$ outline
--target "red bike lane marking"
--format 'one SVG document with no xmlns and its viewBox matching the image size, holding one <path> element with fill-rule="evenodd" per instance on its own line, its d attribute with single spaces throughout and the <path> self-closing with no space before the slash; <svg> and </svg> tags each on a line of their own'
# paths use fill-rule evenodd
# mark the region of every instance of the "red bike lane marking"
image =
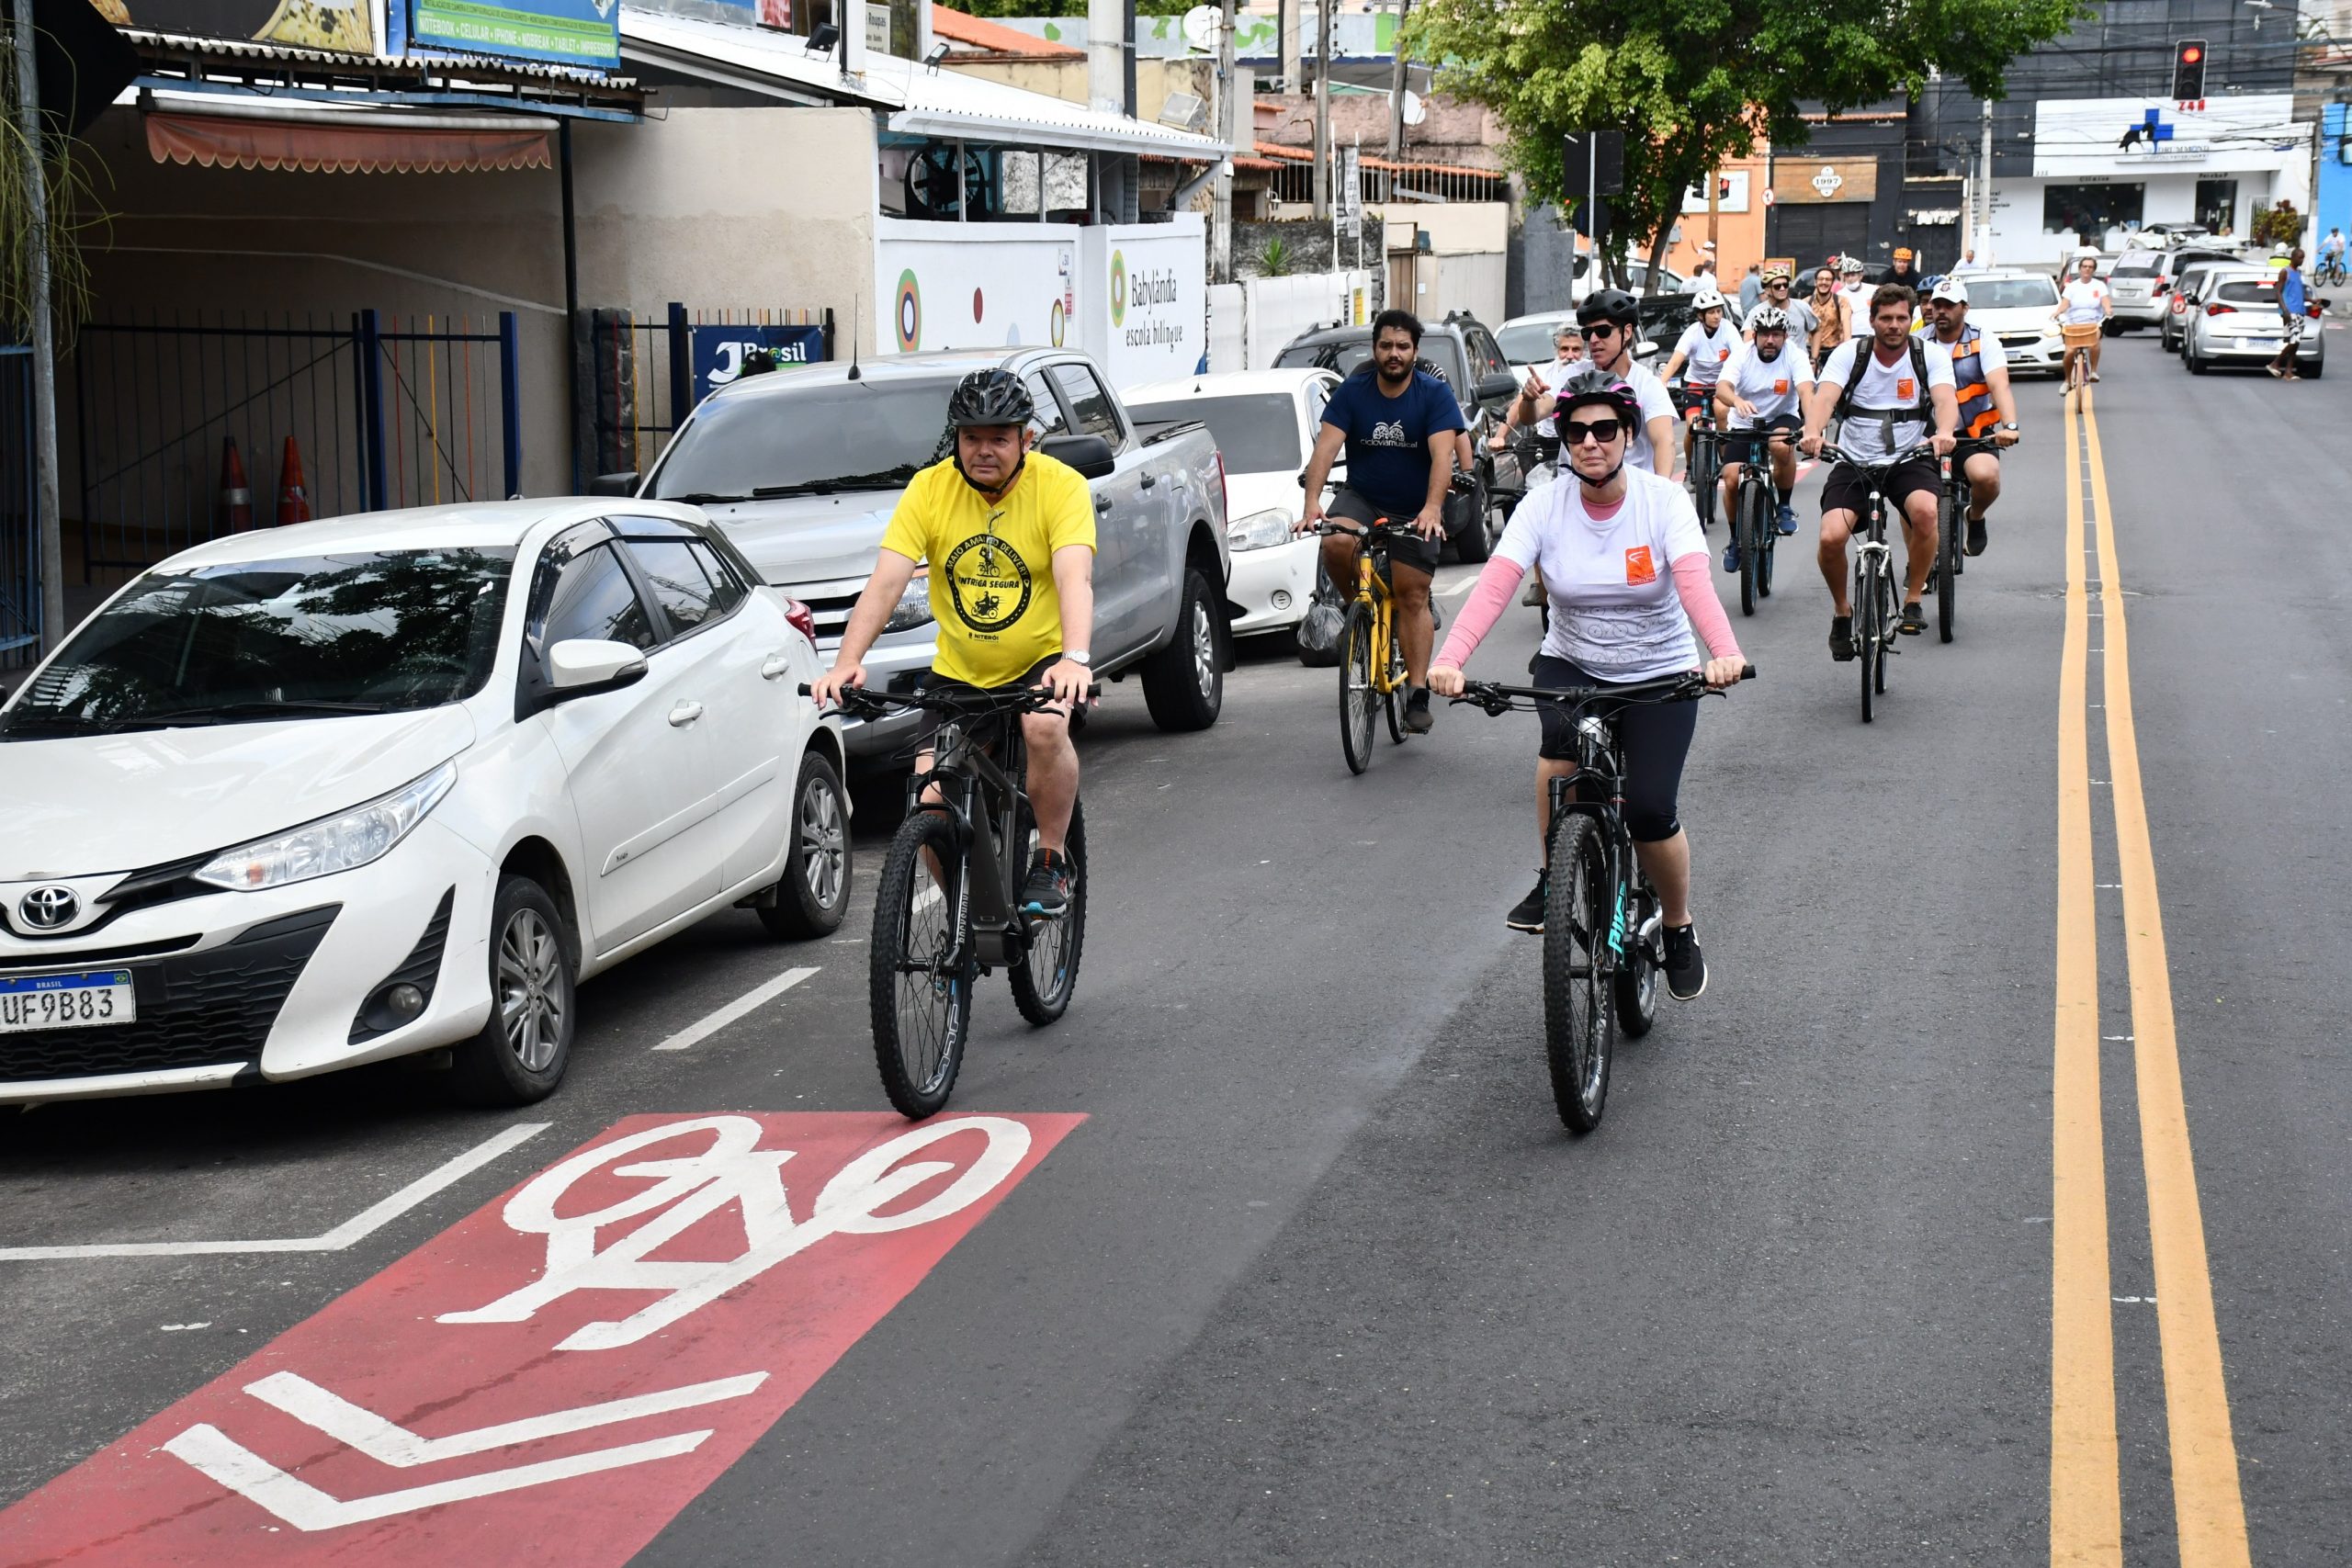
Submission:
<svg viewBox="0 0 2352 1568">
<path fill-rule="evenodd" d="M 1077 1125 L 1082 1116 L 956 1114 L 913 1125 L 888 1113 L 763 1113 L 629 1117 L 516 1187 L 0 1516 L 0 1564 L 353 1564 L 403 1568 L 493 1562 L 586 1568 L 624 1563 L 745 1451 Z"/>
</svg>

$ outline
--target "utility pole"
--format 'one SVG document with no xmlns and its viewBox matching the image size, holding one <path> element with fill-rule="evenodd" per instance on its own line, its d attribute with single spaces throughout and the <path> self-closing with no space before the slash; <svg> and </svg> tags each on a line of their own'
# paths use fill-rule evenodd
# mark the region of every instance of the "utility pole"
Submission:
<svg viewBox="0 0 2352 1568">
<path fill-rule="evenodd" d="M 1236 0 L 1222 0 L 1214 83 L 1216 92 L 1216 135 L 1227 148 L 1213 182 L 1211 258 L 1212 281 L 1224 284 L 1232 281 L 1233 197 L 1233 157 L 1238 150 L 1235 37 Z"/>
<path fill-rule="evenodd" d="M 1281 74 L 1280 90 L 1286 95 L 1295 95 L 1301 90 L 1299 34 L 1301 17 L 1297 8 L 1297 0 L 1277 0 L 1277 19 L 1280 35 L 1279 58 Z"/>
<path fill-rule="evenodd" d="M 57 440 L 54 344 L 44 134 L 39 94 L 32 0 L 15 0 L 12 26 L 18 118 L 27 146 L 28 231 L 30 327 L 35 422 L 36 517 L 40 580 L 43 653 L 52 650 L 65 635 Z"/>
<path fill-rule="evenodd" d="M 1408 87 L 1408 71 L 1402 36 L 1406 21 L 1409 14 L 1411 0 L 1400 0 L 1397 16 L 1396 33 L 1392 44 L 1393 56 L 1390 119 L 1387 156 L 1392 160 L 1401 159 L 1405 139 L 1405 107 Z"/>
<path fill-rule="evenodd" d="M 1319 221 L 1327 221 L 1331 218 L 1332 153 L 1329 121 L 1329 63 L 1333 36 L 1333 0 L 1317 0 L 1317 51 L 1315 73 L 1315 112 L 1313 217 Z"/>
</svg>

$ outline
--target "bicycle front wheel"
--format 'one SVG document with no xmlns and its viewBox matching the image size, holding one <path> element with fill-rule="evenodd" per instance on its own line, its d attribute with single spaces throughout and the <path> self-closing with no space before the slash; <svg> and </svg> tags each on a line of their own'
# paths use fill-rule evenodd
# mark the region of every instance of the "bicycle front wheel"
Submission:
<svg viewBox="0 0 2352 1568">
<path fill-rule="evenodd" d="M 1088 865 L 1082 803 L 1074 801 L 1065 846 L 1072 874 L 1069 905 L 1060 917 L 1033 923 L 1027 934 L 1027 951 L 1009 966 L 1008 977 L 1015 1003 L 1023 1019 L 1039 1028 L 1056 1021 L 1068 1010 L 1081 956 L 1085 929 Z M 1035 828 L 1025 836 L 1034 848 Z"/>
<path fill-rule="evenodd" d="M 1878 610 L 1874 619 L 1874 653 L 1872 660 L 1872 677 L 1875 694 L 1883 695 L 1886 689 L 1887 661 L 1894 649 L 1898 612 L 1895 582 L 1890 560 L 1883 558 L 1875 573 L 1878 585 Z"/>
<path fill-rule="evenodd" d="M 1758 571 L 1762 548 L 1764 491 L 1758 486 L 1743 483 L 1738 492 L 1733 522 L 1735 544 L 1739 555 L 1740 606 L 1745 615 L 1754 615 L 1758 596 Z"/>
<path fill-rule="evenodd" d="M 1375 709 L 1381 699 L 1374 687 L 1372 611 L 1368 604 L 1359 603 L 1350 605 L 1340 633 L 1339 663 L 1341 735 L 1346 761 L 1352 773 L 1365 773 L 1372 759 Z"/>
<path fill-rule="evenodd" d="M 1935 570 L 1935 592 L 1938 598 L 1938 626 L 1939 642 L 1948 644 L 1953 640 L 1956 615 L 1956 580 L 1961 547 L 1961 531 L 1965 525 L 1965 513 L 1953 491 L 1947 490 L 1939 507 L 1938 545 Z"/>
<path fill-rule="evenodd" d="M 1608 958 L 1613 899 L 1600 829 L 1591 816 L 1564 812 L 1553 828 L 1544 943 L 1544 998 L 1547 1062 L 1557 1111 L 1566 1127 L 1581 1134 L 1598 1126 L 1604 1111 L 1615 1030 L 1609 993 Z"/>
<path fill-rule="evenodd" d="M 1876 574 L 1870 555 L 1862 554 L 1856 562 L 1850 604 L 1853 615 L 1852 636 L 1860 669 L 1862 721 L 1867 724 L 1873 721 L 1874 672 L 1879 637 L 1878 617 L 1881 604 Z"/>
<path fill-rule="evenodd" d="M 975 969 L 969 908 L 963 888 L 967 870 L 951 819 L 942 811 L 918 809 L 901 824 L 888 852 L 880 880 L 869 950 L 870 1013 L 877 1066 L 891 1105 L 910 1120 L 930 1116 L 944 1108 L 952 1091 L 968 1032 Z"/>
</svg>

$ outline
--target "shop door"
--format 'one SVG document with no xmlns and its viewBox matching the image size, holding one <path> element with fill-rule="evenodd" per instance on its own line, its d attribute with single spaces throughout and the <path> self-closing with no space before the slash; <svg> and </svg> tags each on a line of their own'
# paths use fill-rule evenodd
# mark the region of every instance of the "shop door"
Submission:
<svg viewBox="0 0 2352 1568">
<path fill-rule="evenodd" d="M 1768 250 L 1771 255 L 1793 257 L 1801 269 L 1816 266 L 1829 254 L 1867 254 L 1870 204 L 1862 202 L 1829 203 L 1781 203 L 1775 206 L 1770 218 L 1770 236 Z"/>
</svg>

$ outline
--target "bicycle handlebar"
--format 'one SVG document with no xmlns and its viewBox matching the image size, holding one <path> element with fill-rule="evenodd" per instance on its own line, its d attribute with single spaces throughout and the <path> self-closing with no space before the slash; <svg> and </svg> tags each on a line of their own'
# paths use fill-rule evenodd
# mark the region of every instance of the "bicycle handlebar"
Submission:
<svg viewBox="0 0 2352 1568">
<path fill-rule="evenodd" d="M 1450 699 L 1453 704 L 1476 705 L 1494 716 L 1513 711 L 1532 711 L 1534 705 L 1548 702 L 1580 707 L 1603 699 L 1641 704 L 1696 700 L 1711 693 L 1702 671 L 1690 671 L 1652 681 L 1609 687 L 1533 688 L 1475 681 L 1465 682 L 1464 694 Z M 1760 671 L 1751 663 L 1744 663 L 1739 680 L 1757 679 Z"/>
<path fill-rule="evenodd" d="M 1325 519 L 1303 532 L 1322 536 L 1345 536 L 1367 539 L 1377 537 L 1420 540 L 1423 536 L 1414 525 L 1385 520 L 1368 525 L 1349 524 L 1345 522 L 1335 523 Z"/>
<path fill-rule="evenodd" d="M 876 692 L 861 687 L 846 687 L 840 693 L 837 705 L 842 713 L 876 717 L 896 708 L 947 713 L 983 715 L 1003 712 L 1045 712 L 1060 700 L 1044 686 L 1025 686 L 993 690 L 934 690 L 908 693 Z M 1087 701 L 1099 700 L 1102 685 L 1094 682 L 1086 689 Z M 811 687 L 804 682 L 797 688 L 801 696 L 813 695 Z"/>
<path fill-rule="evenodd" d="M 1827 460 L 1867 471 L 1885 471 L 1900 466 L 1915 457 L 1931 452 L 1933 436 L 1883 458 L 1865 458 L 1849 453 L 1833 443 L 1824 442 L 1819 456 Z"/>
</svg>

